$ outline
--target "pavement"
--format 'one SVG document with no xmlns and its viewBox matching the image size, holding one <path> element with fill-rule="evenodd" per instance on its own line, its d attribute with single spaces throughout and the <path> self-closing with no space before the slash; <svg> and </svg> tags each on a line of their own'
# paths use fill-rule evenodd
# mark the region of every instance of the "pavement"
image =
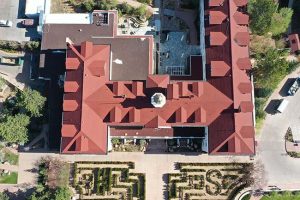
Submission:
<svg viewBox="0 0 300 200">
<path fill-rule="evenodd" d="M 36 172 L 36 163 L 44 156 L 49 156 L 60 157 L 69 162 L 82 161 L 131 161 L 135 162 L 135 172 L 146 173 L 146 199 L 152 200 L 153 199 L 157 200 L 166 199 L 166 183 L 165 174 L 179 172 L 175 170 L 175 164 L 178 162 L 202 162 L 206 163 L 221 162 L 230 162 L 234 161 L 239 162 L 249 162 L 249 157 L 245 156 L 237 157 L 233 158 L 232 156 L 209 156 L 205 154 L 200 155 L 196 154 L 185 154 L 187 155 L 179 154 L 145 154 L 141 152 L 133 152 L 129 153 L 125 152 L 114 152 L 107 155 L 60 155 L 56 153 L 48 153 L 38 152 L 36 153 L 20 153 L 19 160 L 19 170 L 18 183 L 21 187 L 22 185 L 27 186 L 36 184 L 37 173 Z M 0 186 L 0 190 L 4 188 Z"/>
<path fill-rule="evenodd" d="M 293 96 L 286 96 L 286 92 L 291 78 L 295 78 L 300 75 L 300 67 L 296 71 L 286 77 L 280 84 L 278 88 L 269 99 L 270 104 L 266 107 L 266 111 L 271 114 L 267 114 L 264 124 L 257 138 L 258 142 L 257 155 L 256 159 L 260 159 L 263 163 L 265 167 L 267 180 L 269 185 L 274 185 L 278 186 L 281 190 L 289 190 L 300 189 L 300 159 L 294 158 L 289 157 L 286 152 L 285 146 L 285 142 L 284 137 L 288 127 L 293 127 L 294 125 L 299 123 L 300 115 L 300 90 Z M 272 100 L 286 98 L 289 102 L 289 104 L 283 113 L 279 114 L 273 114 L 274 107 L 272 104 Z"/>
<path fill-rule="evenodd" d="M 36 28 L 22 28 L 20 23 L 23 19 L 25 16 L 24 17 L 25 7 L 25 0 L 1 0 L 0 3 L 0 19 L 7 20 L 9 20 L 13 22 L 13 26 L 11 27 L 0 27 L 0 39 L 3 40 L 25 41 L 28 41 L 33 38 L 38 38 L 39 36 L 36 30 Z"/>
<path fill-rule="evenodd" d="M 22 90 L 24 89 L 25 85 L 27 85 L 31 82 L 30 77 L 31 58 L 31 54 L 21 55 L 23 54 L 9 54 L 10 57 L 23 57 L 24 61 L 23 66 L 19 66 L 5 65 L 0 63 L 0 76 L 19 89 Z M 7 54 L 2 51 L 0 51 L 0 56 L 8 56 Z"/>
</svg>

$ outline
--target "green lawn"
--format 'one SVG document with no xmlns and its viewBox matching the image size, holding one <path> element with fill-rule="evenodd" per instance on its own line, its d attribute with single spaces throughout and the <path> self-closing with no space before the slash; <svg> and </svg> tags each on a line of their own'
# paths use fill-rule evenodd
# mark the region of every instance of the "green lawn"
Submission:
<svg viewBox="0 0 300 200">
<path fill-rule="evenodd" d="M 286 192 L 280 193 L 272 192 L 272 193 L 261 198 L 261 200 L 300 200 L 300 193 L 298 192 L 299 193 Z"/>
<path fill-rule="evenodd" d="M 13 184 L 17 184 L 18 175 L 17 172 L 12 172 L 10 175 L 0 176 L 0 183 Z"/>
<path fill-rule="evenodd" d="M 4 159 L 5 163 L 6 161 L 10 163 L 12 165 L 18 165 L 18 161 L 19 157 L 17 154 L 15 154 L 7 149 L 3 149 L 4 157 Z"/>
<path fill-rule="evenodd" d="M 244 200 L 250 200 L 251 196 L 252 195 L 248 194 L 246 195 L 241 199 Z"/>
</svg>

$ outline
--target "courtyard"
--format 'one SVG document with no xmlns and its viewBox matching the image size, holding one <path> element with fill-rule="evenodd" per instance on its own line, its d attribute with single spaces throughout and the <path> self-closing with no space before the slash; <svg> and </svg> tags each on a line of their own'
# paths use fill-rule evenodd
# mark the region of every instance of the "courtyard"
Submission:
<svg viewBox="0 0 300 200">
<path fill-rule="evenodd" d="M 249 157 L 238 157 L 234 158 L 233 156 L 209 156 L 206 154 L 197 154 L 192 152 L 184 154 L 165 154 L 161 153 L 155 154 L 145 154 L 141 152 L 133 152 L 129 153 L 125 152 L 114 152 L 104 156 L 98 155 L 62 155 L 51 153 L 20 153 L 19 162 L 23 164 L 19 166 L 19 176 L 18 178 L 19 188 L 25 187 L 36 184 L 37 175 L 35 172 L 36 165 L 34 164 L 43 157 L 48 155 L 50 156 L 59 157 L 71 163 L 80 162 L 127 162 L 134 163 L 134 169 L 129 169 L 129 173 L 140 173 L 145 174 L 146 185 L 145 190 L 145 199 L 149 200 L 156 199 L 168 199 L 167 174 L 178 173 L 178 163 L 226 163 L 239 162 L 246 163 L 250 162 Z M 116 168 L 110 164 L 109 165 L 97 168 Z M 129 168 L 123 163 L 119 168 Z M 2 190 L 7 188 L 9 186 L 0 186 Z"/>
</svg>

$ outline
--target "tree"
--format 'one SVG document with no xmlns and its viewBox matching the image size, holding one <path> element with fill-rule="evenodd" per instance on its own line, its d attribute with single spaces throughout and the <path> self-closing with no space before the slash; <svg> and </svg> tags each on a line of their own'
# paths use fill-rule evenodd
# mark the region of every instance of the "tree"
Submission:
<svg viewBox="0 0 300 200">
<path fill-rule="evenodd" d="M 0 200 L 9 200 L 9 199 L 8 195 L 4 193 L 0 193 Z"/>
<path fill-rule="evenodd" d="M 38 117 L 41 116 L 41 112 L 44 106 L 46 99 L 45 97 L 41 96 L 41 95 L 38 91 L 30 89 L 31 88 L 26 88 L 23 92 L 19 91 L 17 95 L 17 106 L 22 110 L 23 108 L 27 112 L 32 116 L 34 117 Z"/>
<path fill-rule="evenodd" d="M 289 8 L 282 8 L 278 13 L 274 13 L 271 21 L 271 25 L 270 30 L 274 36 L 279 35 L 287 31 L 288 28 L 290 23 L 291 23 L 292 16 L 293 14 L 293 10 Z"/>
<path fill-rule="evenodd" d="M 71 194 L 70 190 L 66 187 L 60 187 L 56 189 L 54 196 L 55 196 L 55 200 L 70 200 L 71 198 Z"/>
<path fill-rule="evenodd" d="M 253 191 L 264 188 L 267 184 L 267 182 L 265 170 L 264 166 L 262 162 L 258 160 L 252 164 L 247 163 L 246 165 L 245 163 L 242 169 L 241 168 L 243 176 L 241 178 L 241 182 L 246 183 L 247 187 L 251 186 Z"/>
<path fill-rule="evenodd" d="M 25 49 L 31 51 L 38 49 L 40 46 L 40 42 L 38 41 L 29 41 L 25 43 L 24 46 Z"/>
<path fill-rule="evenodd" d="M 120 144 L 120 139 L 116 138 L 112 138 L 111 141 L 113 145 L 117 145 Z"/>
<path fill-rule="evenodd" d="M 127 2 L 124 2 L 118 6 L 118 8 L 122 14 L 129 14 L 133 12 L 133 7 L 128 4 Z"/>
<path fill-rule="evenodd" d="M 29 125 L 30 119 L 29 117 L 23 114 L 16 114 L 18 115 L 11 116 L 9 115 L 5 117 L 4 121 L 0 123 L 0 136 L 3 141 L 10 143 L 14 143 L 23 144 L 28 141 L 28 137 L 27 135 L 28 131 L 27 126 Z"/>
<path fill-rule="evenodd" d="M 248 11 L 250 15 L 251 19 L 250 23 L 250 27 L 253 33 L 260 35 L 264 35 L 270 31 L 272 18 L 278 7 L 278 4 L 273 1 L 275 0 L 250 0 L 249 4 L 248 5 Z"/>
<path fill-rule="evenodd" d="M 82 5 L 82 7 L 85 11 L 90 12 L 94 10 L 95 2 L 92 0 L 89 0 L 82 2 L 81 7 Z"/>
<path fill-rule="evenodd" d="M 139 8 L 134 9 L 134 15 L 135 15 L 140 18 L 145 18 L 146 17 L 147 9 L 146 5 L 142 5 L 138 7 Z"/>
<path fill-rule="evenodd" d="M 251 36 L 251 42 L 249 47 L 251 52 L 251 54 L 263 54 L 267 52 L 270 48 L 275 48 L 275 42 L 271 37 L 265 36 L 254 35 L 256 34 L 252 35 Z"/>
<path fill-rule="evenodd" d="M 286 52 L 282 51 L 279 51 L 275 49 L 269 49 L 265 54 L 261 55 L 257 55 L 257 65 L 254 69 L 254 74 L 256 87 L 261 88 L 266 88 L 275 89 L 277 85 L 285 75 L 289 67 L 289 62 L 285 60 Z"/>
</svg>

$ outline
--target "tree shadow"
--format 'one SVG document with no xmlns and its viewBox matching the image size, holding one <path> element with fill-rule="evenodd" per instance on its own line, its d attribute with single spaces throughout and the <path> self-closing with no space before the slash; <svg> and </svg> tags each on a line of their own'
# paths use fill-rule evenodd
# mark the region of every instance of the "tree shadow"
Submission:
<svg viewBox="0 0 300 200">
<path fill-rule="evenodd" d="M 10 200 L 23 200 L 30 196 L 34 191 L 35 190 L 31 185 L 31 187 L 27 189 L 27 188 L 23 190 L 21 189 L 19 189 L 15 192 L 10 191 L 6 190 L 5 189 L 4 193 L 7 194 Z"/>
<path fill-rule="evenodd" d="M 163 198 L 164 200 L 168 200 L 169 199 L 168 196 L 168 174 L 163 174 L 162 179 L 164 183 L 163 188 Z"/>
</svg>

